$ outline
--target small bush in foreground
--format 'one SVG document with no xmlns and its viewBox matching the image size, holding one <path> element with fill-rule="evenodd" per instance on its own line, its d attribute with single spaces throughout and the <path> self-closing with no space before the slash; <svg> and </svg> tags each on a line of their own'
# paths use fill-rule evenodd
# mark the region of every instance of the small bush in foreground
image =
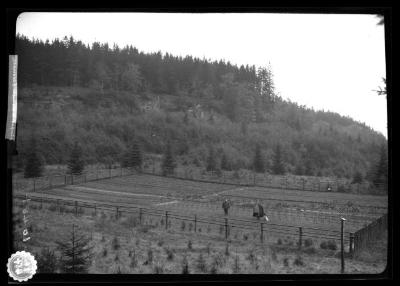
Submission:
<svg viewBox="0 0 400 286">
<path fill-rule="evenodd" d="M 293 262 L 294 265 L 299 266 L 304 266 L 304 262 L 302 257 L 301 256 L 297 256 Z"/>
</svg>

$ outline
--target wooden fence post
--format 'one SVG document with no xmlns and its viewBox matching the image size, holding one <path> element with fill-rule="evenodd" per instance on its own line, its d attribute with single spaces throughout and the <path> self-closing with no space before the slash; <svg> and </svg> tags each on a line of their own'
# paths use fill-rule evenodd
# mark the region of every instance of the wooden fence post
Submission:
<svg viewBox="0 0 400 286">
<path fill-rule="evenodd" d="M 302 247 L 302 227 L 299 227 L 299 240 L 298 244 L 300 251 Z"/>
<path fill-rule="evenodd" d="M 61 212 L 61 207 L 59 203 L 59 199 L 57 199 L 57 204 L 59 211 L 60 214 Z"/>
<path fill-rule="evenodd" d="M 197 215 L 195 215 L 194 220 L 194 229 L 196 233 L 197 231 Z"/>
<path fill-rule="evenodd" d="M 341 218 L 341 273 L 344 273 L 345 269 L 344 254 L 344 223 L 346 219 L 345 218 Z"/>
<path fill-rule="evenodd" d="M 261 243 L 263 243 L 263 225 L 265 224 L 261 223 L 260 226 L 261 230 L 260 228 L 261 231 L 260 236 Z"/>
<path fill-rule="evenodd" d="M 64 185 L 67 185 L 67 177 L 68 176 L 64 175 Z"/>
<path fill-rule="evenodd" d="M 97 206 L 98 205 L 94 204 L 95 216 L 97 216 Z"/>
<path fill-rule="evenodd" d="M 353 250 L 354 238 L 354 233 L 350 233 L 349 240 L 349 253 L 352 254 L 353 254 Z"/>
<path fill-rule="evenodd" d="M 116 207 L 116 219 L 120 218 L 119 217 L 119 209 L 120 208 Z"/>
<path fill-rule="evenodd" d="M 229 219 L 225 218 L 225 239 L 229 238 L 228 237 L 228 220 Z"/>
<path fill-rule="evenodd" d="M 166 223 L 165 224 L 165 228 L 167 231 L 168 225 L 168 211 L 166 211 L 165 214 L 165 219 L 166 217 L 165 221 Z"/>
<path fill-rule="evenodd" d="M 77 217 L 78 208 L 77 201 L 75 201 L 75 214 Z"/>
</svg>

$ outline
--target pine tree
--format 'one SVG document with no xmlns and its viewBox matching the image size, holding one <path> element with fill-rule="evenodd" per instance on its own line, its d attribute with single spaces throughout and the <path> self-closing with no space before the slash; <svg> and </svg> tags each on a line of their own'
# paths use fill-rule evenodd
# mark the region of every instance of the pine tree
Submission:
<svg viewBox="0 0 400 286">
<path fill-rule="evenodd" d="M 227 157 L 225 153 L 222 154 L 221 163 L 221 169 L 224 170 L 229 170 L 227 171 L 231 170 L 231 167 Z"/>
<path fill-rule="evenodd" d="M 263 157 L 261 151 L 260 145 L 258 144 L 257 144 L 255 149 L 255 153 L 253 163 L 253 167 L 254 171 L 258 173 L 262 173 L 265 171 L 265 167 Z"/>
<path fill-rule="evenodd" d="M 40 177 L 42 174 L 43 170 L 43 166 L 42 161 L 39 156 L 37 149 L 36 140 L 32 136 L 30 143 L 29 153 L 27 154 L 24 172 L 24 177 L 27 178 Z"/>
<path fill-rule="evenodd" d="M 82 159 L 82 150 L 78 143 L 76 142 L 75 141 L 74 146 L 71 152 L 70 157 L 68 164 L 68 169 L 69 173 L 75 175 L 81 175 L 84 169 L 84 163 Z"/>
<path fill-rule="evenodd" d="M 274 153 L 272 170 L 274 174 L 281 175 L 285 172 L 283 164 L 282 153 L 280 144 L 277 144 L 275 148 L 275 152 Z"/>
<path fill-rule="evenodd" d="M 89 245 L 91 239 L 78 231 L 77 232 L 75 225 L 73 225 L 72 230 L 69 237 L 68 237 L 63 241 L 57 241 L 56 243 L 61 254 L 60 262 L 61 266 L 66 273 L 86 273 L 90 265 L 92 256 L 92 248 L 94 247 Z"/>
<path fill-rule="evenodd" d="M 175 166 L 175 162 L 173 156 L 170 143 L 168 142 L 166 147 L 162 163 L 162 170 L 163 176 L 170 175 L 174 173 Z"/>
<path fill-rule="evenodd" d="M 57 269 L 58 260 L 54 252 L 47 248 L 44 248 L 38 256 L 37 259 L 37 265 L 38 269 L 37 269 L 39 273 L 55 273 Z"/>
<path fill-rule="evenodd" d="M 209 154 L 207 158 L 207 165 L 206 170 L 209 171 L 215 171 L 216 169 L 216 163 L 214 151 L 212 147 L 210 147 L 209 150 Z"/>
<path fill-rule="evenodd" d="M 388 164 L 387 151 L 385 145 L 382 145 L 380 151 L 380 157 L 374 173 L 373 182 L 376 187 L 383 187 L 385 191 L 387 191 L 388 183 Z"/>
<path fill-rule="evenodd" d="M 358 171 L 356 171 L 353 177 L 352 183 L 357 184 L 358 184 L 362 183 L 363 179 L 362 174 Z"/>
<path fill-rule="evenodd" d="M 137 169 L 141 169 L 143 161 L 143 157 L 141 149 L 137 141 L 135 140 L 132 145 L 131 150 L 129 156 L 128 163 L 129 167 L 132 167 Z"/>
</svg>

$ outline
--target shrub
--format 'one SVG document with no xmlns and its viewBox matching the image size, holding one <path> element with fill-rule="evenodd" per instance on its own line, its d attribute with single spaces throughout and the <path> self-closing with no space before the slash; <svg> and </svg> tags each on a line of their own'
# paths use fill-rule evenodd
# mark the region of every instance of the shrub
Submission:
<svg viewBox="0 0 400 286">
<path fill-rule="evenodd" d="M 164 243 L 164 241 L 162 239 L 158 241 L 157 244 L 160 248 Z"/>
<path fill-rule="evenodd" d="M 313 246 L 309 247 L 305 249 L 304 248 L 304 252 L 308 254 L 314 254 L 318 251 L 314 248 L 316 247 L 311 247 Z"/>
<path fill-rule="evenodd" d="M 181 226 L 181 231 L 185 231 L 186 226 L 185 221 L 182 221 Z"/>
<path fill-rule="evenodd" d="M 185 255 L 182 261 L 182 274 L 189 274 L 189 268 L 187 258 Z"/>
<path fill-rule="evenodd" d="M 197 261 L 197 266 L 198 270 L 203 271 L 201 272 L 206 272 L 207 268 L 206 270 L 206 263 L 203 257 L 202 253 L 200 253 L 198 258 Z"/>
<path fill-rule="evenodd" d="M 252 264 L 254 263 L 255 257 L 254 250 L 250 250 L 248 255 L 247 258 L 250 262 Z"/>
<path fill-rule="evenodd" d="M 282 240 L 280 237 L 277 241 L 278 246 L 279 245 L 282 245 Z"/>
<path fill-rule="evenodd" d="M 131 256 L 131 260 L 130 264 L 131 268 L 135 268 L 138 264 L 137 256 L 135 250 L 133 250 L 133 252 Z"/>
<path fill-rule="evenodd" d="M 117 262 L 119 261 L 119 257 L 117 253 L 114 260 Z"/>
<path fill-rule="evenodd" d="M 120 247 L 120 246 L 119 242 L 118 237 L 114 237 L 112 243 L 112 247 L 114 250 L 118 250 Z"/>
<path fill-rule="evenodd" d="M 336 242 L 333 240 L 327 240 L 329 241 L 325 241 L 321 242 L 320 247 L 321 249 L 325 249 L 336 250 L 337 248 Z"/>
<path fill-rule="evenodd" d="M 192 250 L 192 242 L 193 241 L 189 240 L 187 246 L 189 250 Z"/>
<path fill-rule="evenodd" d="M 41 253 L 38 255 L 37 260 L 37 265 L 38 269 L 37 269 L 39 273 L 55 273 L 57 269 L 57 265 L 58 261 L 54 251 L 51 251 L 47 248 L 43 249 L 42 249 Z"/>
<path fill-rule="evenodd" d="M 277 261 L 278 260 L 277 255 L 275 250 L 272 250 L 272 252 L 271 256 L 273 260 L 273 261 Z"/>
<path fill-rule="evenodd" d="M 153 260 L 153 253 L 152 249 L 148 249 L 147 254 L 147 260 L 148 264 L 152 264 Z"/>
<path fill-rule="evenodd" d="M 294 261 L 293 264 L 297 266 L 304 266 L 304 262 L 302 257 L 301 256 L 297 256 Z"/>
<path fill-rule="evenodd" d="M 154 267 L 154 273 L 157 274 L 162 274 L 164 271 L 163 267 L 161 263 L 156 263 L 156 265 Z"/>
<path fill-rule="evenodd" d="M 211 250 L 211 246 L 209 242 L 206 247 L 206 251 L 209 256 Z"/>
<path fill-rule="evenodd" d="M 218 265 L 216 261 L 214 260 L 211 266 L 210 270 L 210 274 L 217 274 L 218 270 Z"/>
<path fill-rule="evenodd" d="M 243 238 L 246 242 L 248 240 L 248 236 L 249 235 L 245 234 L 244 233 Z"/>
<path fill-rule="evenodd" d="M 236 255 L 234 260 L 233 269 L 233 273 L 237 274 L 238 272 L 239 274 L 240 268 L 240 262 L 239 257 L 240 256 Z"/>
<path fill-rule="evenodd" d="M 199 227 L 198 232 L 200 232 L 201 234 L 202 230 L 201 227 L 200 229 Z"/>
<path fill-rule="evenodd" d="M 103 257 L 106 257 L 108 253 L 108 252 L 107 248 L 104 248 L 103 251 Z"/>
<path fill-rule="evenodd" d="M 132 216 L 128 216 L 121 224 L 124 226 L 126 226 L 128 228 L 134 228 L 138 225 L 137 218 Z"/>
<path fill-rule="evenodd" d="M 283 260 L 283 264 L 285 267 L 289 266 L 289 260 L 286 256 Z"/>
<path fill-rule="evenodd" d="M 313 245 L 313 242 L 311 238 L 308 238 L 304 240 L 304 245 L 305 247 L 309 247 Z"/>
<path fill-rule="evenodd" d="M 226 256 L 229 256 L 230 254 L 229 248 L 229 244 L 226 244 L 225 253 Z"/>
<path fill-rule="evenodd" d="M 165 248 L 165 251 L 167 255 L 167 260 L 172 261 L 174 258 L 174 254 L 173 250 L 172 250 L 169 248 Z"/>
</svg>

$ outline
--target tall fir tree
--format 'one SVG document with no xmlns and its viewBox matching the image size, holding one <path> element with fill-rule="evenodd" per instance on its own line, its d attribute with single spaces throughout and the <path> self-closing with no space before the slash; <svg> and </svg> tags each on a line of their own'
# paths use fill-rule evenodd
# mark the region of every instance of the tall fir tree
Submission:
<svg viewBox="0 0 400 286">
<path fill-rule="evenodd" d="M 138 170 L 141 170 L 143 161 L 143 155 L 139 144 L 135 139 L 132 144 L 131 150 L 129 154 L 129 158 L 128 162 L 129 166 Z"/>
<path fill-rule="evenodd" d="M 92 249 L 94 248 L 90 244 L 90 238 L 83 234 L 77 230 L 75 225 L 72 225 L 72 230 L 69 235 L 70 236 L 61 241 L 56 241 L 57 247 L 61 254 L 60 262 L 62 268 L 64 272 L 69 273 L 87 273 L 89 267 L 93 256 Z"/>
<path fill-rule="evenodd" d="M 82 150 L 78 143 L 79 142 L 75 142 L 72 150 L 70 156 L 68 163 L 68 171 L 69 173 L 75 175 L 81 175 L 84 169 L 84 162 L 82 158 Z"/>
<path fill-rule="evenodd" d="M 207 163 L 206 170 L 209 171 L 215 171 L 216 169 L 216 163 L 214 149 L 211 147 L 209 147 L 209 153 L 207 159 Z"/>
<path fill-rule="evenodd" d="M 285 173 L 284 167 L 283 163 L 282 152 L 280 144 L 277 144 L 274 151 L 273 164 L 272 169 L 273 173 L 277 175 L 281 175 Z"/>
<path fill-rule="evenodd" d="M 27 178 L 41 177 L 43 170 L 43 163 L 38 153 L 36 140 L 32 137 L 29 144 L 29 151 L 26 157 L 26 159 L 24 171 L 24 177 Z"/>
<path fill-rule="evenodd" d="M 224 153 L 222 154 L 221 163 L 221 169 L 224 170 L 229 170 L 227 171 L 231 170 L 230 162 L 229 161 L 226 154 Z"/>
<path fill-rule="evenodd" d="M 165 151 L 163 158 L 162 165 L 162 170 L 163 176 L 165 176 L 173 174 L 174 172 L 175 167 L 176 167 L 174 158 L 172 153 L 171 146 L 170 142 L 168 142 L 166 146 Z"/>
<path fill-rule="evenodd" d="M 380 149 L 380 154 L 378 163 L 375 168 L 375 171 L 373 177 L 373 182 L 376 187 L 383 188 L 384 191 L 387 191 L 388 183 L 388 164 L 387 149 L 385 145 L 382 145 Z"/>
<path fill-rule="evenodd" d="M 264 159 L 262 154 L 260 145 L 258 144 L 257 143 L 255 150 L 255 152 L 253 162 L 253 170 L 258 173 L 262 173 L 265 172 L 265 168 Z"/>
</svg>

